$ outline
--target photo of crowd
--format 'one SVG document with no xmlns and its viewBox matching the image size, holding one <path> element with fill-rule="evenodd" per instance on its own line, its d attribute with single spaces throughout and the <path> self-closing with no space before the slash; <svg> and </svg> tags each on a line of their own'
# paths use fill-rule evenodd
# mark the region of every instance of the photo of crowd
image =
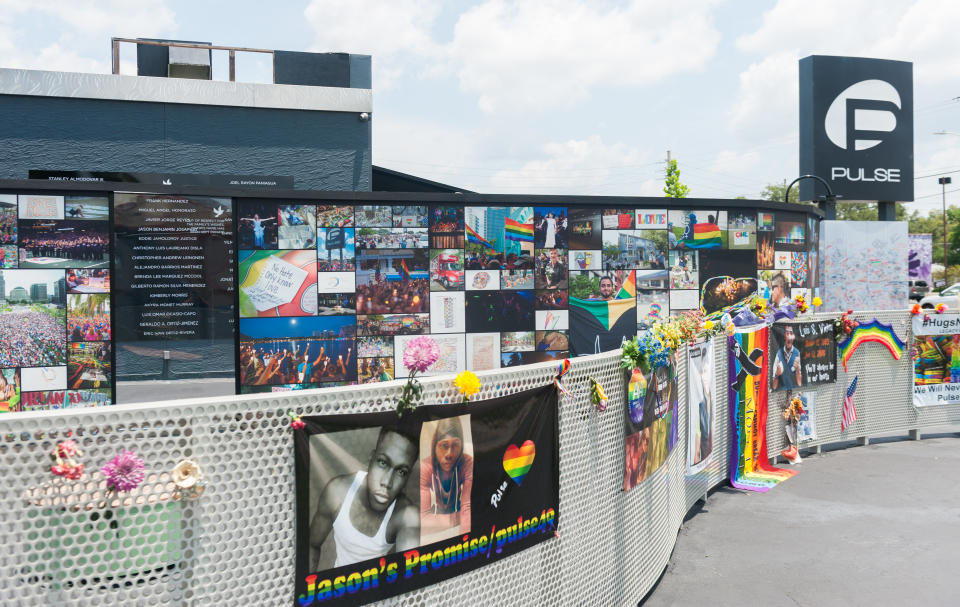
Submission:
<svg viewBox="0 0 960 607">
<path fill-rule="evenodd" d="M 534 331 L 519 331 L 515 332 L 505 332 L 501 333 L 501 352 L 531 351 L 535 349 L 535 335 Z"/>
<path fill-rule="evenodd" d="M 109 295 L 103 294 L 69 294 L 67 298 L 67 325 L 70 342 L 91 341 L 107 341 L 111 340 L 110 309 Z"/>
<path fill-rule="evenodd" d="M 602 237 L 600 209 L 591 208 L 572 208 L 568 210 L 569 216 L 569 226 L 568 230 L 569 248 L 577 250 L 597 250 L 601 248 Z"/>
<path fill-rule="evenodd" d="M 19 268 L 109 268 L 109 256 L 110 240 L 107 222 L 101 222 L 73 220 L 19 220 Z"/>
<path fill-rule="evenodd" d="M 352 206 L 332 205 L 319 205 L 316 212 L 317 224 L 318 227 L 351 227 L 355 225 L 354 220 L 354 210 Z"/>
<path fill-rule="evenodd" d="M 392 337 L 380 336 L 374 337 L 359 337 L 357 340 L 357 348 L 358 356 L 363 358 L 376 357 L 392 357 L 394 353 L 393 341 Z"/>
<path fill-rule="evenodd" d="M 12 269 L 18 267 L 18 251 L 16 245 L 0 245 L 0 269 Z"/>
<path fill-rule="evenodd" d="M 427 228 L 364 228 L 356 229 L 356 245 L 359 250 L 376 249 L 427 249 L 429 244 Z"/>
<path fill-rule="evenodd" d="M 16 244 L 17 240 L 18 223 L 16 195 L 0 195 L 0 245 Z"/>
<path fill-rule="evenodd" d="M 356 276 L 357 309 L 359 314 L 424 313 L 429 311 L 429 288 L 428 251 L 424 249 L 396 250 L 362 251 L 358 254 L 358 269 Z"/>
<path fill-rule="evenodd" d="M 356 382 L 355 341 L 356 326 L 353 317 L 309 317 L 305 318 L 279 318 L 241 319 L 239 328 L 240 340 L 240 380 L 242 385 L 256 386 L 332 382 Z"/>
<path fill-rule="evenodd" d="M 357 315 L 357 322 L 358 336 L 380 336 L 424 334 L 429 332 L 430 325 L 428 312 L 421 314 L 389 314 Z"/>
<path fill-rule="evenodd" d="M 109 387 L 111 380 L 111 351 L 109 342 L 80 342 L 70 344 L 68 354 L 67 377 L 67 388 L 72 390 Z"/>
<path fill-rule="evenodd" d="M 4 297 L 0 302 L 0 368 L 51 366 L 66 364 L 66 351 L 67 333 L 64 301 L 56 298 L 56 284 L 64 278 L 64 270 L 1 270 L 0 275 L 0 286 L 4 292 Z"/>
</svg>

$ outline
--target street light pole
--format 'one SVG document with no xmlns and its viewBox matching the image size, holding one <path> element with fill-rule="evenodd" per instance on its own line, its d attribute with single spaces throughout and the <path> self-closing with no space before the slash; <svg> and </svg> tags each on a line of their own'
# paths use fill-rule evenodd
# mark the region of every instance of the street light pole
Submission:
<svg viewBox="0 0 960 607">
<path fill-rule="evenodd" d="M 947 231 L 947 221 L 945 197 L 945 187 L 952 182 L 951 177 L 938 177 L 938 182 L 942 187 L 943 215 L 943 236 L 944 258 L 944 279 L 945 287 L 949 287 L 948 274 L 948 254 Z"/>
</svg>

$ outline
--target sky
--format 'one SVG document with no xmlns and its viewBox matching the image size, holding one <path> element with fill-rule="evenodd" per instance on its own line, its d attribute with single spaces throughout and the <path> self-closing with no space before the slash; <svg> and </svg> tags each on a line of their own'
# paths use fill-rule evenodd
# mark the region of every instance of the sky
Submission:
<svg viewBox="0 0 960 607">
<path fill-rule="evenodd" d="M 432 0 L 321 0 L 273 2 L 265 15 L 263 3 L 249 1 L 121 0 L 0 0 L 0 66 L 100 73 L 110 72 L 110 37 L 156 37 L 271 49 L 369 54 L 373 56 L 373 162 L 377 165 L 483 193 L 628 195 L 661 196 L 666 153 L 677 159 L 691 197 L 757 197 L 765 186 L 798 176 L 798 59 L 812 54 L 845 55 L 903 60 L 914 62 L 916 201 L 905 206 L 924 212 L 942 205 L 938 174 L 956 174 L 957 185 L 947 191 L 947 204 L 960 204 L 960 38 L 960 3 L 947 0 L 674 0 L 670 1 L 540 0 L 536 2 Z M 239 54 L 237 80 L 271 82 L 269 55 Z M 134 46 L 122 45 L 121 73 L 135 74 Z M 226 53 L 214 53 L 214 78 L 227 79 Z"/>
</svg>

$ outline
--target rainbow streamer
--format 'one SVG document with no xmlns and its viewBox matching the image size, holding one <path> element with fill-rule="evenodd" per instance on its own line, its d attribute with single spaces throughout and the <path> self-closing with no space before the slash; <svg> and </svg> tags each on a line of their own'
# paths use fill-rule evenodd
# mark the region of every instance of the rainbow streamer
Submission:
<svg viewBox="0 0 960 607">
<path fill-rule="evenodd" d="M 730 455 L 730 481 L 735 488 L 765 493 L 778 484 L 794 475 L 796 471 L 773 467 L 769 463 L 766 443 L 768 394 L 766 349 L 769 329 L 765 326 L 749 332 L 739 332 L 728 338 L 731 351 L 729 366 L 729 378 L 730 382 L 729 403 L 733 428 L 733 443 Z M 741 362 L 742 356 L 748 357 L 755 363 L 757 374 L 752 376 Z M 733 353 L 735 345 L 743 354 L 740 358 Z M 761 356 L 751 357 L 757 351 Z"/>
<path fill-rule="evenodd" d="M 844 370 L 846 371 L 849 360 L 860 345 L 869 342 L 879 343 L 886 347 L 895 360 L 899 360 L 903 353 L 905 344 L 895 333 L 891 325 L 881 323 L 875 317 L 872 322 L 865 324 L 861 322 L 838 346 L 839 351 Z"/>
<path fill-rule="evenodd" d="M 569 359 L 565 359 L 559 363 L 558 373 L 555 379 L 555 384 L 560 394 L 573 397 L 573 395 L 565 385 L 563 380 L 564 376 L 568 373 L 571 367 L 571 363 Z"/>
<path fill-rule="evenodd" d="M 534 242 L 534 230 L 532 220 L 526 224 L 509 218 L 505 218 L 505 238 L 509 240 L 524 242 Z"/>
</svg>

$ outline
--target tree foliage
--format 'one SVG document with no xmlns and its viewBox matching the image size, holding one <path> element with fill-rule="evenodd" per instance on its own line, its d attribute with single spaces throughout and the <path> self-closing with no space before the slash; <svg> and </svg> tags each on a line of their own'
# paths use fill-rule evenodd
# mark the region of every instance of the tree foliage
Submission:
<svg viewBox="0 0 960 607">
<path fill-rule="evenodd" d="M 663 189 L 666 198 L 685 198 L 689 192 L 689 187 L 682 183 L 679 178 L 680 174 L 676 159 L 670 159 L 667 164 L 666 170 L 665 185 Z"/>
</svg>

